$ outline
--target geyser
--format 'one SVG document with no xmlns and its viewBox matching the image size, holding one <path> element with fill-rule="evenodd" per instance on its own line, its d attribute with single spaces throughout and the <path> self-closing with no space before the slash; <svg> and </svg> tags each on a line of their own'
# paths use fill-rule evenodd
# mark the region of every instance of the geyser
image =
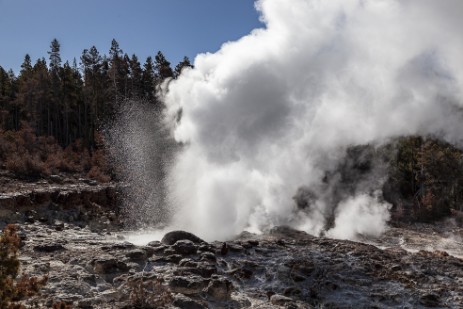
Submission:
<svg viewBox="0 0 463 309">
<path fill-rule="evenodd" d="M 194 69 L 185 70 L 177 80 L 170 81 L 164 100 L 167 106 L 166 121 L 171 122 L 174 138 L 184 146 L 176 155 L 167 177 L 168 191 L 166 203 L 175 210 L 169 224 L 170 228 L 187 230 L 207 240 L 229 238 L 245 230 L 258 232 L 275 225 L 290 225 L 313 234 L 325 233 L 333 237 L 354 238 L 357 233 L 381 234 L 389 217 L 387 204 L 382 201 L 377 191 L 381 186 L 381 167 L 376 175 L 374 185 L 368 181 L 361 182 L 351 192 L 332 198 L 331 181 L 326 179 L 327 172 L 335 171 L 345 158 L 348 147 L 367 144 L 378 146 L 396 137 L 404 135 L 436 135 L 450 142 L 460 144 L 462 134 L 463 40 L 461 35 L 463 4 L 460 0 L 435 1 L 375 0 L 291 0 L 260 0 L 255 3 L 265 26 L 234 42 L 225 43 L 217 53 L 200 54 L 195 58 Z M 305 199 L 306 208 L 298 207 L 293 198 L 297 195 L 298 199 Z M 327 213 L 334 213 L 334 222 L 327 224 Z"/>
</svg>

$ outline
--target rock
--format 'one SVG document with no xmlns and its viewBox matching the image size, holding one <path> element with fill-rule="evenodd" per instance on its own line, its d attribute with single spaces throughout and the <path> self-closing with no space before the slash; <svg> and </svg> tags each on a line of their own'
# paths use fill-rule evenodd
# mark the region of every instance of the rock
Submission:
<svg viewBox="0 0 463 309">
<path fill-rule="evenodd" d="M 201 304 L 182 294 L 178 294 L 174 296 L 174 298 L 173 305 L 178 308 L 183 309 L 204 309 L 208 307 L 206 307 Z"/>
<path fill-rule="evenodd" d="M 85 178 L 79 178 L 78 181 L 89 185 L 96 186 L 97 184 L 98 183 L 94 180 Z"/>
<path fill-rule="evenodd" d="M 165 263 L 169 263 L 178 264 L 183 258 L 183 256 L 178 254 L 172 254 L 170 255 L 165 256 L 161 257 L 158 257 L 151 259 L 153 262 Z"/>
<path fill-rule="evenodd" d="M 176 254 L 176 251 L 172 248 L 170 247 L 168 247 L 164 249 L 163 252 L 164 255 L 172 255 Z"/>
<path fill-rule="evenodd" d="M 25 244 L 19 255 L 22 271 L 31 276 L 43 276 L 48 274 L 48 281 L 41 294 L 24 300 L 24 306 L 34 308 L 34 301 L 38 301 L 37 308 L 46 307 L 47 299 L 71 301 L 74 308 L 135 308 L 130 299 L 133 291 L 142 291 L 141 287 L 150 287 L 150 282 L 162 284 L 171 301 L 163 308 L 309 308 L 315 304 L 336 308 L 356 308 L 439 307 L 460 308 L 463 301 L 463 261 L 451 255 L 455 253 L 449 249 L 449 255 L 442 252 L 407 252 L 400 248 L 395 240 L 379 244 L 383 250 L 356 242 L 323 238 L 311 238 L 300 232 L 276 230 L 279 234 L 250 235 L 234 240 L 227 240 L 228 253 L 223 256 L 219 253 L 224 242 L 203 243 L 197 244 L 190 240 L 180 239 L 169 245 L 156 241 L 147 246 L 140 246 L 118 240 L 116 236 L 120 231 L 85 228 L 76 228 L 76 223 L 69 223 L 66 218 L 70 213 L 64 205 L 53 204 L 47 212 L 34 207 L 35 212 L 28 213 L 35 218 L 35 223 L 20 225 Z M 89 210 L 94 204 L 79 205 L 79 211 L 96 221 L 104 214 L 95 215 L 99 210 Z M 422 241 L 425 236 L 417 235 L 415 231 L 407 241 L 414 246 L 413 240 Z M 59 222 L 64 222 L 64 230 L 58 233 L 54 227 Z M 42 216 L 49 218 L 43 225 L 37 219 Z M 62 246 L 65 250 L 54 251 L 52 245 Z M 150 291 L 144 293 L 149 297 L 159 295 Z M 462 230 L 454 235 L 463 235 Z M 130 283 L 144 283 L 136 286 Z"/>
<path fill-rule="evenodd" d="M 63 231 L 65 227 L 65 224 L 62 222 L 55 222 L 54 227 L 56 231 Z"/>
<path fill-rule="evenodd" d="M 121 297 L 121 293 L 119 291 L 112 289 L 111 290 L 107 290 L 98 295 L 96 299 L 96 304 L 103 304 L 113 302 L 116 300 L 117 301 L 119 301 Z M 97 306 L 94 308 L 106 308 L 103 306 Z"/>
<path fill-rule="evenodd" d="M 198 250 L 198 251 L 203 252 L 209 252 L 214 254 L 215 250 L 213 246 L 207 243 L 203 243 L 199 245 Z"/>
<path fill-rule="evenodd" d="M 245 268 L 236 268 L 238 269 L 234 269 L 227 272 L 225 273 L 232 275 L 237 279 L 242 280 L 247 280 L 252 278 L 253 273 L 254 272 L 250 270 Z"/>
<path fill-rule="evenodd" d="M 420 298 L 420 302 L 423 306 L 428 307 L 438 307 L 440 304 L 440 300 L 438 295 L 434 294 L 425 294 Z"/>
<path fill-rule="evenodd" d="M 243 252 L 245 249 L 242 245 L 238 244 L 228 244 L 228 249 L 230 252 L 239 253 Z"/>
<path fill-rule="evenodd" d="M 297 282 L 301 282 L 311 275 L 315 268 L 314 264 L 310 261 L 304 260 L 293 260 L 289 263 L 287 263 L 287 266 L 291 268 L 291 270 L 290 275 L 293 280 Z"/>
<path fill-rule="evenodd" d="M 94 305 L 96 304 L 95 299 L 91 298 L 86 298 L 79 301 L 78 302 L 78 308 L 85 309 L 92 309 L 96 307 Z"/>
<path fill-rule="evenodd" d="M 125 255 L 132 260 L 143 260 L 147 258 L 146 252 L 143 250 L 139 249 L 136 249 L 128 251 Z"/>
<path fill-rule="evenodd" d="M 172 248 L 175 252 L 175 253 L 183 255 L 188 255 L 195 254 L 197 251 L 197 246 L 190 240 L 178 240 L 173 246 L 172 244 Z"/>
<path fill-rule="evenodd" d="M 93 269 L 95 273 L 100 274 L 112 274 L 114 273 L 128 271 L 129 267 L 124 263 L 115 259 L 116 258 L 101 258 L 94 261 L 94 265 Z"/>
<path fill-rule="evenodd" d="M 201 261 L 205 261 L 216 262 L 217 261 L 217 257 L 213 253 L 209 252 L 203 252 L 201 255 L 200 259 Z"/>
<path fill-rule="evenodd" d="M 126 250 L 135 248 L 135 245 L 129 242 L 125 241 L 123 242 L 122 242 L 114 244 L 107 246 L 102 246 L 101 249 L 106 251 L 115 250 L 122 250 L 120 249 Z"/>
<path fill-rule="evenodd" d="M 209 283 L 206 290 L 207 294 L 213 299 L 217 301 L 222 301 L 229 300 L 232 292 L 233 290 L 233 284 L 227 278 L 218 276 L 214 276 L 214 277 Z"/>
<path fill-rule="evenodd" d="M 288 226 L 277 226 L 272 228 L 269 232 L 272 235 L 280 235 L 291 238 L 301 238 L 299 237 L 308 238 L 315 238 L 304 232 L 296 230 Z"/>
<path fill-rule="evenodd" d="M 226 242 L 223 242 L 220 252 L 221 255 L 223 256 L 227 255 L 227 254 L 229 250 L 228 251 L 228 246 Z"/>
<path fill-rule="evenodd" d="M 164 236 L 161 241 L 164 244 L 168 245 L 172 245 L 176 243 L 177 241 L 182 240 L 189 240 L 196 244 L 204 243 L 206 241 L 204 241 L 195 235 L 191 233 L 184 231 L 173 231 L 164 235 Z"/>
<path fill-rule="evenodd" d="M 248 240 L 247 243 L 251 246 L 255 247 L 259 245 L 259 241 L 255 240 Z"/>
<path fill-rule="evenodd" d="M 288 297 L 291 296 L 298 296 L 302 295 L 302 291 L 298 288 L 294 287 L 289 287 L 284 290 L 284 295 Z"/>
<path fill-rule="evenodd" d="M 146 256 L 146 258 L 153 256 L 156 251 L 155 248 L 148 246 L 143 246 L 139 248 L 142 250 L 143 250 Z"/>
<path fill-rule="evenodd" d="M 61 244 L 45 243 L 47 244 L 40 244 L 33 247 L 34 251 L 51 253 L 52 252 L 63 250 L 65 250 L 64 246 Z"/>
<path fill-rule="evenodd" d="M 48 177 L 50 182 L 53 183 L 62 184 L 63 182 L 63 177 L 59 175 L 51 175 Z"/>
<path fill-rule="evenodd" d="M 150 255 L 161 255 L 165 254 L 165 249 L 166 251 L 167 246 L 161 245 L 162 246 L 154 247 L 149 247 L 152 248 L 152 254 Z"/>
<path fill-rule="evenodd" d="M 179 263 L 178 265 L 182 267 L 195 267 L 199 264 L 197 262 L 190 258 L 183 258 Z"/>
<path fill-rule="evenodd" d="M 213 275 L 217 273 L 217 269 L 215 265 L 211 265 L 206 263 L 196 263 L 195 266 L 183 266 L 174 271 L 174 274 L 181 275 L 186 275 L 193 274 L 198 275 L 204 278 L 209 278 Z"/>
<path fill-rule="evenodd" d="M 397 265 L 392 265 L 389 269 L 394 272 L 400 271 L 402 269 L 401 265 L 395 264 Z"/>
<path fill-rule="evenodd" d="M 33 201 L 31 199 L 31 194 L 19 194 L 14 197 L 14 198 L 16 205 L 16 207 L 27 207 L 33 205 Z"/>
<path fill-rule="evenodd" d="M 91 287 L 90 284 L 86 283 L 87 282 L 66 279 L 63 281 L 59 282 L 59 286 L 58 286 L 54 289 L 60 289 L 58 290 L 66 291 L 66 294 L 71 295 L 78 295 L 85 296 L 90 294 Z"/>
<path fill-rule="evenodd" d="M 288 297 L 282 296 L 284 295 L 275 294 L 270 297 L 270 302 L 274 305 L 280 306 L 284 306 L 290 302 L 292 302 L 292 299 Z"/>
<path fill-rule="evenodd" d="M 27 216 L 25 220 L 25 222 L 30 223 L 34 223 L 35 221 L 35 220 L 34 216 Z"/>
<path fill-rule="evenodd" d="M 172 292 L 177 293 L 181 293 L 187 295 L 197 294 L 201 292 L 205 288 L 206 288 L 208 284 L 208 280 L 207 280 L 199 276 L 190 275 L 192 276 L 176 276 L 171 279 L 168 285 Z"/>
<path fill-rule="evenodd" d="M 159 247 L 164 245 L 159 241 L 152 241 L 148 243 L 147 246 L 154 247 Z"/>
</svg>

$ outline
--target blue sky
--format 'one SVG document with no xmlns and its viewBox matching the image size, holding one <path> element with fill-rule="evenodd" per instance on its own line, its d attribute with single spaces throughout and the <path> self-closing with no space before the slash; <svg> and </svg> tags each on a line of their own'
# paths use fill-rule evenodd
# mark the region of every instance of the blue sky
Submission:
<svg viewBox="0 0 463 309">
<path fill-rule="evenodd" d="M 17 75 L 26 53 L 30 55 L 33 62 L 42 57 L 47 58 L 51 40 L 56 37 L 61 44 L 61 54 L 63 61 L 67 60 L 71 62 L 75 56 L 78 61 L 83 49 L 95 45 L 101 54 L 107 54 L 113 37 L 117 40 L 122 50 L 130 55 L 135 53 L 143 64 L 147 56 L 154 56 L 160 49 L 174 66 L 186 55 L 193 61 L 196 54 L 203 52 L 214 52 L 225 42 L 236 39 L 248 33 L 253 29 L 263 27 L 260 22 L 252 0 L 79 0 L 0 0 L 0 66 L 7 70 L 12 68 Z"/>
</svg>

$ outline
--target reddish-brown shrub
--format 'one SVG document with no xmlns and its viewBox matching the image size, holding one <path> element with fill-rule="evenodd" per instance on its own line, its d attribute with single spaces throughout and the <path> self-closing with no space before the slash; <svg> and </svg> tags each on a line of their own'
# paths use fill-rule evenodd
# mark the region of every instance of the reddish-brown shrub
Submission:
<svg viewBox="0 0 463 309">
<path fill-rule="evenodd" d="M 87 177 L 94 180 L 104 183 L 110 182 L 111 181 L 111 177 L 107 175 L 102 171 L 101 170 L 99 166 L 93 166 L 87 174 Z"/>
<path fill-rule="evenodd" d="M 34 132 L 27 124 L 24 124 L 20 131 L 14 131 L 0 132 L 0 167 L 10 171 L 19 178 L 37 178 L 55 174 L 64 173 L 86 175 L 98 181 L 107 182 L 111 180 L 109 164 L 107 159 L 108 155 L 104 149 L 104 140 L 101 134 L 96 133 L 96 148 L 91 155 L 81 140 L 77 140 L 64 149 L 59 145 L 53 137 L 43 136 L 37 137 Z"/>
<path fill-rule="evenodd" d="M 25 308 L 20 304 L 13 303 L 27 297 L 29 297 L 37 294 L 41 288 L 45 285 L 48 279 L 48 276 L 38 277 L 30 277 L 24 274 L 20 279 L 16 279 L 19 271 L 20 264 L 18 259 L 18 255 L 20 243 L 20 239 L 17 233 L 17 227 L 11 224 L 6 226 L 0 236 L 0 309 Z"/>
</svg>

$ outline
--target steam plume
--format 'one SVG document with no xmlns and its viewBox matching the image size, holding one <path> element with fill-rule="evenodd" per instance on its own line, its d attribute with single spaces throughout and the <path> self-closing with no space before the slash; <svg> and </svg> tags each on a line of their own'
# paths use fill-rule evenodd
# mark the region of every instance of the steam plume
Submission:
<svg viewBox="0 0 463 309">
<path fill-rule="evenodd" d="M 182 109 L 182 116 L 174 130 L 175 139 L 185 144 L 169 174 L 169 203 L 177 208 L 171 226 L 191 231 L 206 239 L 221 239 L 230 237 L 244 230 L 259 231 L 274 225 L 288 224 L 318 235 L 327 225 L 326 212 L 332 211 L 336 216 L 333 229 L 327 232 L 331 236 L 346 235 L 351 238 L 358 232 L 374 234 L 380 232 L 388 218 L 387 205 L 371 194 L 373 188 L 356 187 L 354 195 L 343 196 L 331 206 L 329 185 L 323 179 L 328 171 L 334 171 L 344 157 L 348 146 L 367 144 L 379 145 L 394 137 L 411 134 L 438 135 L 450 142 L 461 144 L 462 132 L 461 91 L 463 87 L 463 39 L 461 35 L 463 4 L 460 0 L 433 1 L 429 0 L 291 0 L 260 0 L 255 3 L 266 28 L 255 30 L 238 41 L 225 43 L 217 53 L 197 55 L 194 68 L 184 72 L 180 78 L 171 82 L 165 99 L 171 119 Z M 311 211 L 300 211 L 293 198 L 301 187 L 310 189 L 310 194 L 303 195 Z"/>
</svg>

